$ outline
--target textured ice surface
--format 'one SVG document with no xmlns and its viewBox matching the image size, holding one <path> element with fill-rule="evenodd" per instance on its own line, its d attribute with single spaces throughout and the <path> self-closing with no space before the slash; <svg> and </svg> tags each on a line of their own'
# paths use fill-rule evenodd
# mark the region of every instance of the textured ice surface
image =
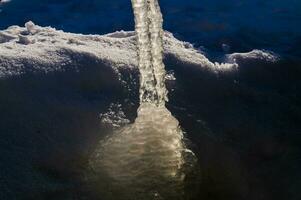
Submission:
<svg viewBox="0 0 301 200">
<path fill-rule="evenodd" d="M 129 123 L 129 121 L 126 117 L 124 112 L 122 111 L 121 106 L 120 104 L 111 104 L 108 111 L 107 112 L 100 115 L 101 121 L 104 125 L 108 125 L 110 127 L 114 129 L 115 128 L 119 128 Z"/>
<path fill-rule="evenodd" d="M 167 91 L 165 87 L 165 67 L 163 61 L 163 30 L 162 26 L 163 24 L 163 20 L 159 5 L 157 0 L 148 1 L 140 0 L 132 0 L 133 7 L 135 19 L 135 28 L 137 35 L 138 57 L 140 76 L 140 102 L 152 102 L 160 105 L 164 104 L 167 99 Z"/>
<path fill-rule="evenodd" d="M 109 183 L 118 187 L 110 187 L 110 189 L 118 188 L 124 199 L 142 199 L 149 200 L 161 198 L 164 199 L 182 199 L 184 184 L 186 173 L 184 169 L 184 164 L 189 161 L 185 157 L 184 152 L 192 152 L 187 150 L 183 141 L 183 135 L 178 122 L 165 107 L 165 101 L 167 101 L 167 90 L 165 86 L 165 77 L 166 73 L 163 61 L 163 32 L 162 25 L 163 21 L 158 2 L 157 0 L 132 0 L 135 19 L 137 38 L 138 66 L 140 74 L 140 106 L 137 112 L 138 116 L 133 124 L 128 125 L 117 131 L 106 140 L 102 141 L 91 159 L 91 166 L 96 174 L 104 174 L 110 180 Z"/>
<path fill-rule="evenodd" d="M 118 188 L 122 194 L 122 199 L 148 199 L 173 197 L 179 200 L 182 193 L 181 187 L 186 175 L 183 169 L 185 161 L 183 154 L 186 150 L 183 140 L 183 135 L 179 127 L 179 123 L 164 106 L 167 99 L 167 90 L 165 86 L 165 67 L 163 63 L 163 31 L 162 26 L 163 20 L 157 0 L 132 0 L 133 9 L 134 11 L 137 37 L 138 67 L 140 74 L 140 106 L 138 110 L 138 116 L 133 123 L 117 131 L 106 140 L 101 142 L 94 155 L 91 159 L 91 166 L 96 174 L 104 174 L 109 178 L 109 183 L 118 187 L 110 187 L 110 189 Z"/>
<path fill-rule="evenodd" d="M 180 200 L 182 183 L 185 178 L 185 174 L 182 168 L 184 163 L 183 154 L 186 150 L 183 141 L 183 135 L 178 122 L 165 107 L 158 107 L 153 104 L 146 103 L 141 105 L 138 111 L 138 116 L 133 124 L 131 124 L 119 130 L 105 140 L 100 143 L 90 162 L 93 169 L 96 174 L 103 174 L 109 178 L 112 185 L 116 185 L 121 188 L 125 187 L 127 190 L 122 190 L 123 196 L 129 196 L 128 199 L 132 199 L 134 194 L 141 197 L 137 199 L 153 199 L 153 196 L 148 198 L 147 195 L 156 194 L 166 197 L 174 197 Z M 111 187 L 113 191 L 117 187 Z"/>
<path fill-rule="evenodd" d="M 27 73 L 38 72 L 44 73 L 56 71 L 65 71 L 67 66 L 76 65 L 79 61 L 86 60 L 94 60 L 108 64 L 117 71 L 121 68 L 138 68 L 136 48 L 136 38 L 134 32 L 127 32 L 123 31 L 112 33 L 105 35 L 87 35 L 67 33 L 50 27 L 42 27 L 35 25 L 31 22 L 27 22 L 26 27 L 12 26 L 0 32 L 0 77 L 5 77 Z M 164 32 L 164 54 L 175 58 L 180 62 L 195 65 L 201 68 L 206 68 L 215 72 L 221 72 L 227 70 L 233 70 L 238 66 L 234 59 L 229 63 L 212 63 L 199 51 L 195 49 L 190 43 L 179 41 L 170 32 Z M 276 57 L 270 53 L 257 50 L 257 54 L 235 54 L 229 55 L 229 58 L 256 59 L 259 57 L 268 61 L 275 60 Z"/>
</svg>

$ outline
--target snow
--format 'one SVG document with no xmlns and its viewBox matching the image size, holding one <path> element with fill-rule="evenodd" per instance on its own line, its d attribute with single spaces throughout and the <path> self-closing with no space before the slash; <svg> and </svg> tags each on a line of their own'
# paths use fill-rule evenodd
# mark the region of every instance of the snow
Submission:
<svg viewBox="0 0 301 200">
<path fill-rule="evenodd" d="M 3 3 L 7 3 L 11 1 L 12 0 L 0 0 L 0 4 Z"/>
<path fill-rule="evenodd" d="M 252 50 L 251 52 L 243 53 L 235 53 L 227 55 L 228 60 L 231 62 L 235 63 L 240 60 L 245 60 L 250 61 L 248 60 L 259 61 L 264 61 L 273 63 L 278 61 L 280 57 L 272 52 L 263 50 L 259 50 L 255 49 L 257 50 Z"/>
<path fill-rule="evenodd" d="M 78 61 L 87 60 L 92 60 L 110 65 L 116 71 L 123 68 L 128 68 L 132 69 L 138 67 L 136 48 L 136 39 L 135 32 L 129 31 L 120 31 L 104 35 L 88 35 L 68 33 L 49 27 L 43 27 L 35 25 L 32 21 L 25 23 L 25 27 L 13 26 L 8 27 L 6 30 L 0 31 L 0 78 L 24 74 L 30 72 L 37 72 L 46 73 L 56 71 L 64 71 L 67 67 L 76 66 Z M 209 61 L 202 52 L 196 49 L 189 43 L 177 40 L 171 33 L 165 31 L 164 38 L 164 54 L 175 57 L 179 62 L 193 65 L 211 70 L 217 73 L 236 69 L 239 66 L 236 61 L 240 59 L 257 59 L 264 60 L 268 62 L 275 62 L 278 58 L 271 53 L 264 51 L 257 50 L 247 53 L 236 53 L 227 55 L 228 63 L 214 63 Z"/>
</svg>

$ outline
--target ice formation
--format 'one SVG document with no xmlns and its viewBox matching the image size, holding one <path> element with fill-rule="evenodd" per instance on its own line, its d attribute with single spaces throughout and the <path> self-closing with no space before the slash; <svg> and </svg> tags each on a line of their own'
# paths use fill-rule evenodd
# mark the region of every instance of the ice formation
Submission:
<svg viewBox="0 0 301 200">
<path fill-rule="evenodd" d="M 165 85 L 165 68 L 163 62 L 163 34 L 162 23 L 163 21 L 157 0 L 132 0 L 135 19 L 137 38 L 138 64 L 140 75 L 140 106 L 138 110 L 138 115 L 134 123 L 126 126 L 117 131 L 105 140 L 101 142 L 90 161 L 92 169 L 98 174 L 104 173 L 107 178 L 113 183 L 122 195 L 122 199 L 182 199 L 184 192 L 184 184 L 186 173 L 184 167 L 186 162 L 191 162 L 185 158 L 185 153 L 192 151 L 187 150 L 183 141 L 183 133 L 179 126 L 179 123 L 165 107 L 165 102 L 167 99 L 167 91 Z M 193 161 L 193 152 L 190 156 Z"/>
<path fill-rule="evenodd" d="M 122 111 L 113 108 L 102 115 L 102 122 L 112 122 L 117 129 L 114 134 L 101 142 L 91 158 L 91 166 L 96 174 L 102 174 L 101 178 L 107 177 L 113 185 L 107 193 L 113 195 L 112 199 L 118 199 L 114 189 L 118 187 L 117 193 L 122 195 L 121 199 L 133 199 L 133 195 L 139 199 L 179 199 L 183 193 L 183 183 L 186 173 L 183 169 L 190 164 L 186 157 L 192 156 L 186 148 L 183 142 L 183 132 L 179 127 L 179 123 L 165 107 L 166 92 L 163 78 L 176 79 L 170 73 L 166 77 L 161 53 L 174 59 L 178 62 L 196 67 L 200 69 L 205 69 L 214 73 L 221 73 L 239 68 L 240 61 L 247 60 L 274 62 L 278 60 L 277 56 L 270 52 L 257 50 L 247 53 L 236 53 L 227 55 L 226 63 L 212 63 L 199 51 L 194 48 L 190 43 L 179 41 L 170 33 L 161 31 L 161 14 L 158 19 L 154 18 L 159 25 L 149 28 L 145 31 L 156 33 L 149 37 L 141 33 L 139 40 L 145 36 L 147 38 L 137 45 L 137 37 L 135 33 L 122 31 L 103 35 L 87 35 L 67 33 L 48 27 L 40 27 L 31 22 L 27 22 L 24 27 L 12 26 L 0 32 L 0 79 L 31 73 L 44 73 L 69 70 L 70 66 L 76 68 L 80 61 L 94 61 L 106 64 L 114 69 L 117 73 L 122 69 L 139 69 L 141 73 L 141 103 L 135 123 L 129 124 Z M 148 13 L 159 8 L 153 3 L 154 7 L 148 8 Z M 163 36 L 163 51 L 162 46 L 161 36 Z M 144 26 L 136 27 L 137 31 Z M 139 8 L 134 6 L 134 10 Z M 138 54 L 136 49 L 140 50 Z"/>
<path fill-rule="evenodd" d="M 44 73 L 67 70 L 71 66 L 76 67 L 78 62 L 85 60 L 91 60 L 107 64 L 117 72 L 121 69 L 139 69 L 143 75 L 141 79 L 141 105 L 138 111 L 138 116 L 134 124 L 130 124 L 124 117 L 116 118 L 116 115 L 125 115 L 120 111 L 110 111 L 102 116 L 102 122 L 113 121 L 117 128 L 123 125 L 128 124 L 122 128 L 118 129 L 113 135 L 106 140 L 100 142 L 99 147 L 95 152 L 92 158 L 91 164 L 96 172 L 102 171 L 107 176 L 124 186 L 128 184 L 132 187 L 126 187 L 125 191 L 130 195 L 134 193 L 138 196 L 142 195 L 146 200 L 145 191 L 150 191 L 150 199 L 156 198 L 160 200 L 160 196 L 179 197 L 182 190 L 182 182 L 185 178 L 185 173 L 181 170 L 185 164 L 184 155 L 187 151 L 183 142 L 183 135 L 178 122 L 164 106 L 166 98 L 166 91 L 163 78 L 165 73 L 162 61 L 162 44 L 159 38 L 163 35 L 163 49 L 165 56 L 171 56 L 181 63 L 195 66 L 201 69 L 207 69 L 213 73 L 222 73 L 226 71 L 231 71 L 239 67 L 238 61 L 245 60 L 259 60 L 269 62 L 274 62 L 278 60 L 277 56 L 270 52 L 257 50 L 247 53 L 237 53 L 226 55 L 228 63 L 212 63 L 189 43 L 177 40 L 171 33 L 153 30 L 145 30 L 157 32 L 152 38 L 146 38 L 146 42 L 136 44 L 137 38 L 135 32 L 129 32 L 121 31 L 104 35 L 87 35 L 67 33 L 48 27 L 40 27 L 31 22 L 27 22 L 24 27 L 12 26 L 0 32 L 0 79 L 30 73 Z M 158 26 L 153 28 L 160 28 L 161 19 L 159 14 Z M 145 63 L 137 58 L 143 58 L 150 59 Z M 168 75 L 164 78 L 176 79 Z M 145 52 L 143 44 L 147 46 Z M 138 55 L 136 49 L 141 51 Z M 145 36 L 142 32 L 140 37 Z M 148 43 L 154 41 L 152 45 Z M 155 72 L 154 67 L 158 67 Z M 157 56 L 154 60 L 153 55 Z"/>
<path fill-rule="evenodd" d="M 100 175 L 100 179 L 109 180 L 110 187 L 105 199 L 132 199 L 135 197 L 138 199 L 156 199 L 156 196 L 165 199 L 182 199 L 183 194 L 185 175 L 184 165 L 193 164 L 192 155 L 185 148 L 183 141 L 183 135 L 178 122 L 164 106 L 158 107 L 154 104 L 144 103 L 139 108 L 137 117 L 134 123 L 126 126 L 118 130 L 106 139 L 101 141 L 90 161 L 91 166 L 96 175 Z M 185 163 L 184 155 L 191 159 Z M 110 196 L 110 193 L 114 193 L 118 190 L 119 194 Z"/>
<path fill-rule="evenodd" d="M 132 0 L 132 2 L 135 18 L 135 27 L 137 35 L 138 54 L 140 77 L 140 102 L 142 103 L 147 102 L 154 103 L 158 105 L 164 104 L 167 99 L 167 93 L 164 80 L 165 74 L 165 67 L 163 63 L 163 31 L 162 26 L 163 20 L 157 0 L 148 1 L 142 0 Z"/>
</svg>

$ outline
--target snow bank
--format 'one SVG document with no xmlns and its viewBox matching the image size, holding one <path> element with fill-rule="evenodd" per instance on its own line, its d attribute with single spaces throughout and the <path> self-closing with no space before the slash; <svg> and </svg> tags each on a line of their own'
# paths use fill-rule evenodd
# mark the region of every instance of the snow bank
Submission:
<svg viewBox="0 0 301 200">
<path fill-rule="evenodd" d="M 243 60 L 247 61 L 251 60 L 256 61 L 272 62 L 276 62 L 279 60 L 279 56 L 273 53 L 273 52 L 261 50 L 253 50 L 253 51 L 245 53 L 235 53 L 227 55 L 228 61 L 234 63 L 236 63 Z"/>
<path fill-rule="evenodd" d="M 41 27 L 36 25 L 32 22 L 27 22 L 24 27 L 12 26 L 0 32 L 0 77 L 4 77 L 23 74 L 29 72 L 41 72 L 45 73 L 55 71 L 64 71 L 67 67 L 76 66 L 79 61 L 92 60 L 110 65 L 113 69 L 117 71 L 122 68 L 137 68 L 136 38 L 134 32 L 129 32 L 121 31 L 103 35 L 87 35 L 68 33 L 49 27 Z M 199 51 L 194 48 L 190 43 L 179 41 L 170 32 L 165 32 L 164 39 L 164 51 L 165 55 L 169 55 L 174 57 L 180 62 L 195 65 L 209 69 L 215 72 L 219 72 L 227 70 L 232 70 L 238 67 L 236 59 L 264 59 L 268 61 L 273 61 L 275 60 L 272 54 L 258 50 L 243 54 L 237 54 L 228 55 L 229 63 L 212 63 Z"/>
</svg>

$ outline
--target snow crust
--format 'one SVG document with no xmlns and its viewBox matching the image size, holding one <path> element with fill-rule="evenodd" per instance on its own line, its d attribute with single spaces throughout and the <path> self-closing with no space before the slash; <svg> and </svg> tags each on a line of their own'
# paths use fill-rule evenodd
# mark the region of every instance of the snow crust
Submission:
<svg viewBox="0 0 301 200">
<path fill-rule="evenodd" d="M 131 31 L 119 31 L 104 35 L 88 35 L 68 33 L 49 27 L 41 27 L 30 21 L 25 24 L 25 27 L 13 26 L 8 27 L 6 30 L 0 31 L 0 78 L 19 75 L 29 72 L 39 72 L 46 73 L 56 71 L 65 71 L 67 67 L 74 66 L 80 61 L 88 60 L 92 60 L 110 65 L 114 70 L 118 70 L 122 68 L 138 68 L 136 48 L 136 39 L 135 32 Z M 255 59 L 264 60 L 268 62 L 274 62 L 279 58 L 270 52 L 257 50 L 247 53 L 236 53 L 227 55 L 227 63 L 214 63 L 209 61 L 202 52 L 194 48 L 192 44 L 177 40 L 170 32 L 164 32 L 164 54 L 172 56 L 180 62 L 194 65 L 211 70 L 214 72 L 219 72 L 233 70 L 240 66 L 235 62 L 239 59 Z"/>
<path fill-rule="evenodd" d="M 244 53 L 235 53 L 227 55 L 227 57 L 229 61 L 235 63 L 240 60 L 247 60 L 262 61 L 273 62 L 271 63 L 276 62 L 279 60 L 279 56 L 275 54 L 274 53 L 269 51 L 259 50 L 255 49 L 250 52 Z"/>
</svg>

